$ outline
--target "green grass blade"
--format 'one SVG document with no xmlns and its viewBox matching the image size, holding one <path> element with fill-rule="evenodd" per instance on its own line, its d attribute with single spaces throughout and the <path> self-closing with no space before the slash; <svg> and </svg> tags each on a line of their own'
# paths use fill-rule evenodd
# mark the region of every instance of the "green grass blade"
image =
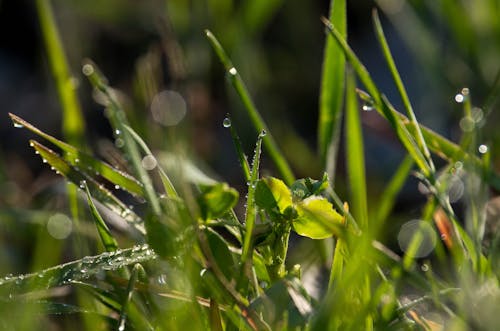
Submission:
<svg viewBox="0 0 500 331">
<path fill-rule="evenodd" d="M 169 177 L 156 160 L 156 167 L 160 176 L 162 183 L 164 187 L 165 191 L 169 197 L 178 197 L 178 194 Z M 129 126 L 125 125 L 126 130 L 127 130 L 135 141 L 143 151 L 146 155 L 154 157 L 152 152 L 147 145 L 144 140 L 140 137 L 138 133 Z"/>
<path fill-rule="evenodd" d="M 373 99 L 373 105 L 389 122 L 395 131 L 402 143 L 413 158 L 421 170 L 427 178 L 431 178 L 434 171 L 429 165 L 414 139 L 414 138 L 403 124 L 397 113 L 387 100 L 379 91 L 367 70 L 349 46 L 338 30 L 327 20 L 323 18 L 322 20 L 332 35 L 343 50 L 349 62 L 355 71 L 358 77 L 366 88 Z"/>
<path fill-rule="evenodd" d="M 124 219 L 136 229 L 142 233 L 144 233 L 144 229 L 142 225 L 142 220 L 129 208 L 108 190 L 102 185 L 97 182 L 92 178 L 80 172 L 61 158 L 58 154 L 39 143 L 32 140 L 30 144 L 42 158 L 46 162 L 58 173 L 65 177 L 74 184 L 83 188 L 86 182 L 91 193 L 98 201 Z"/>
<path fill-rule="evenodd" d="M 81 168 L 87 173 L 92 174 L 96 173 L 108 180 L 115 185 L 117 185 L 135 195 L 143 195 L 143 190 L 142 185 L 133 176 L 114 168 L 110 165 L 97 159 L 92 156 L 81 151 L 77 148 L 58 139 L 40 130 L 28 122 L 14 114 L 8 113 L 15 126 L 23 127 L 52 143 L 64 152 L 64 159 L 73 166 Z"/>
<path fill-rule="evenodd" d="M 49 0 L 36 0 L 36 6 L 40 22 L 42 33 L 47 51 L 52 73 L 55 79 L 60 101 L 62 106 L 63 116 L 62 130 L 64 135 L 69 142 L 82 148 L 85 128 L 85 125 L 77 95 L 69 70 L 66 58 L 57 26 L 52 11 Z"/>
<path fill-rule="evenodd" d="M 392 76 L 403 102 L 405 108 L 411 123 L 415 128 L 416 135 L 415 139 L 418 145 L 426 159 L 431 169 L 434 170 L 433 162 L 428 148 L 421 131 L 414 112 L 402 80 L 397 69 L 386 39 L 383 30 L 377 11 L 373 9 L 373 20 L 377 38 L 382 49 L 384 57 L 390 70 Z"/>
<path fill-rule="evenodd" d="M 87 256 L 81 259 L 56 266 L 35 273 L 8 277 L 0 278 L 0 294 L 10 293 L 14 295 L 33 291 L 46 289 L 89 279 L 102 271 L 114 271 L 129 265 L 148 261 L 158 258 L 153 250 L 147 245 L 137 245 L 132 248 L 120 250 L 113 252 L 107 252 L 94 256 Z"/>
<path fill-rule="evenodd" d="M 264 130 L 258 137 L 256 145 L 255 152 L 252 164 L 252 168 L 250 180 L 248 183 L 248 191 L 246 205 L 245 221 L 246 229 L 243 244 L 241 258 L 242 265 L 246 265 L 247 261 L 251 261 L 252 257 L 252 245 L 253 231 L 255 223 L 256 217 L 256 213 L 255 192 L 257 181 L 259 177 L 259 171 L 262 141 L 265 135 Z"/>
<path fill-rule="evenodd" d="M 125 330 L 125 327 L 127 319 L 127 315 L 128 307 L 131 301 L 136 281 L 137 281 L 139 271 L 143 267 L 139 264 L 135 264 L 132 270 L 127 287 L 125 300 L 122 304 L 122 308 L 121 308 L 118 326 L 118 330 Z"/>
<path fill-rule="evenodd" d="M 345 58 L 344 53 L 334 40 L 330 34 L 327 34 L 323 63 L 319 107 L 318 140 L 319 151 L 323 166 L 332 181 L 334 180 L 336 160 L 340 133 L 344 90 L 345 70 Z M 347 39 L 346 0 L 332 0 L 330 3 L 330 9 L 329 20 L 333 23 L 344 38 Z"/>
<path fill-rule="evenodd" d="M 363 139 L 359 109 L 357 98 L 354 74 L 348 70 L 346 80 L 346 155 L 348 178 L 348 187 L 350 188 L 351 208 L 354 217 L 357 221 L 362 229 L 366 229 L 368 225 L 368 206 L 367 199 L 366 176 Z"/>
<path fill-rule="evenodd" d="M 270 156 L 287 185 L 291 185 L 295 180 L 293 173 L 285 158 L 280 150 L 271 133 L 257 109 L 241 77 L 224 50 L 216 38 L 210 31 L 206 30 L 206 35 L 215 52 L 227 71 L 231 83 L 240 97 L 243 104 L 257 132 L 262 132 L 263 130 L 267 133 L 263 140 L 263 143 Z"/>
<path fill-rule="evenodd" d="M 374 222 L 378 226 L 384 224 L 386 220 L 389 216 L 392 209 L 396 201 L 396 197 L 399 192 L 403 186 L 414 164 L 414 162 L 411 156 L 407 155 L 401 163 L 388 184 L 385 189 L 381 196 L 381 200 L 377 203 L 379 207 L 378 207 Z"/>
<path fill-rule="evenodd" d="M 95 222 L 98 233 L 105 248 L 109 252 L 115 251 L 118 249 L 118 245 L 115 239 L 112 235 L 109 229 L 101 216 L 92 200 L 92 197 L 90 191 L 86 182 L 85 182 L 84 186 L 86 191 L 88 204 L 92 215 Z"/>
<path fill-rule="evenodd" d="M 160 204 L 151 179 L 149 175 L 142 165 L 142 158 L 137 145 L 134 139 L 126 128 L 128 121 L 125 114 L 110 88 L 106 83 L 106 80 L 95 65 L 87 60 L 82 70 L 94 87 L 104 94 L 109 103 L 108 108 L 108 117 L 116 137 L 120 136 L 124 142 L 124 150 L 130 159 L 135 174 L 143 185 L 144 196 L 151 208 L 154 214 L 158 217 L 161 213 Z"/>
</svg>

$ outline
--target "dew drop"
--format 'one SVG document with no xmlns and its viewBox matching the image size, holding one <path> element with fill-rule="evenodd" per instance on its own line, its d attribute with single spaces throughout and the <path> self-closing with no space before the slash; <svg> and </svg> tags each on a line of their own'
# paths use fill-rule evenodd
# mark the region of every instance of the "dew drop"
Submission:
<svg viewBox="0 0 500 331">
<path fill-rule="evenodd" d="M 424 263 L 423 265 L 422 263 L 421 270 L 425 272 L 429 271 L 429 267 L 428 265 Z"/>
<path fill-rule="evenodd" d="M 207 271 L 208 270 L 204 268 L 204 270 L 203 268 L 200 272 L 200 276 L 203 277 L 204 275 Z"/>
<path fill-rule="evenodd" d="M 488 146 L 483 144 L 481 144 L 478 148 L 479 153 L 484 154 L 488 152 Z"/>
<path fill-rule="evenodd" d="M 141 161 L 141 164 L 144 169 L 147 170 L 153 170 L 157 165 L 157 161 L 155 157 L 153 155 L 149 154 L 150 155 L 146 155 Z"/>
<path fill-rule="evenodd" d="M 238 73 L 237 72 L 236 68 L 232 67 L 233 68 L 230 68 L 228 72 L 230 72 L 228 73 L 234 76 Z"/>
<path fill-rule="evenodd" d="M 362 110 L 365 111 L 372 111 L 373 109 L 373 105 L 369 104 L 365 104 L 362 106 Z"/>
<path fill-rule="evenodd" d="M 85 64 L 84 66 L 83 64 L 82 70 L 83 74 L 87 76 L 89 76 L 93 74 L 94 73 L 94 69 L 92 65 L 90 64 Z"/>
<path fill-rule="evenodd" d="M 223 122 L 223 126 L 226 128 L 230 128 L 232 124 L 231 121 L 231 119 L 227 117 L 225 118 L 224 118 Z"/>
<path fill-rule="evenodd" d="M 30 142 L 30 147 L 34 147 L 34 143 L 32 142 Z"/>
<path fill-rule="evenodd" d="M 25 126 L 19 123 L 15 122 L 14 122 L 13 125 L 15 128 L 22 128 Z"/>
<path fill-rule="evenodd" d="M 74 161 L 75 163 L 79 163 L 80 161 L 77 157 Z"/>
<path fill-rule="evenodd" d="M 260 134 L 260 137 L 265 137 L 267 134 L 266 130 L 263 129 Z"/>
<path fill-rule="evenodd" d="M 119 185 L 115 185 L 114 187 L 116 190 L 120 189 L 120 186 Z"/>
<path fill-rule="evenodd" d="M 458 103 L 462 103 L 464 100 L 465 99 L 463 94 L 459 93 L 455 95 L 454 100 Z"/>
<path fill-rule="evenodd" d="M 46 163 L 49 162 L 45 159 L 42 159 L 43 164 L 44 163 Z"/>
<path fill-rule="evenodd" d="M 83 181 L 80 181 L 79 187 L 82 189 L 84 189 L 86 185 L 86 181 L 85 180 L 81 180 Z"/>
<path fill-rule="evenodd" d="M 469 95 L 469 89 L 465 87 L 465 89 L 464 87 L 461 91 L 461 94 L 465 97 Z"/>
<path fill-rule="evenodd" d="M 121 134 L 121 132 L 118 128 L 117 130 L 116 128 L 115 133 L 117 136 Z"/>
</svg>

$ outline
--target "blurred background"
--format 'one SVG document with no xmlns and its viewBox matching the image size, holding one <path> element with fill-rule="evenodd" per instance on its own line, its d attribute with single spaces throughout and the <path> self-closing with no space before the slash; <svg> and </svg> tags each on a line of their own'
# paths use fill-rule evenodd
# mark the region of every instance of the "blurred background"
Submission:
<svg viewBox="0 0 500 331">
<path fill-rule="evenodd" d="M 329 1 L 267 0 L 52 0 L 52 6 L 73 77 L 70 82 L 77 90 L 85 119 L 87 143 L 94 154 L 117 166 L 122 166 L 98 95 L 93 92 L 81 71 L 82 60 L 88 58 L 95 62 L 106 76 L 124 105 L 132 124 L 155 152 L 181 150 L 204 170 L 242 190 L 245 185 L 229 133 L 221 124 L 227 113 L 231 113 L 233 125 L 240 135 L 246 152 L 251 155 L 257 137 L 204 34 L 208 28 L 219 38 L 250 90 L 258 107 L 292 166 L 297 177 L 321 177 L 322 171 L 316 151 L 318 102 L 325 31 L 319 17 L 328 15 Z M 348 38 L 351 45 L 393 104 L 400 110 L 402 105 L 380 52 L 372 27 L 371 13 L 373 8 L 379 8 L 385 32 L 419 120 L 426 125 L 455 141 L 461 136 L 460 120 L 463 116 L 462 107 L 453 97 L 465 87 L 469 87 L 473 105 L 482 109 L 481 142 L 490 146 L 495 166 L 499 166 L 497 125 L 498 121 L 493 89 L 500 67 L 500 2 L 496 0 L 463 1 L 380 0 L 376 1 L 348 1 Z M 28 0 L 0 0 L 0 246 L 1 273 L 25 272 L 33 258 L 29 247 L 39 231 L 46 231 L 44 223 L 65 205 L 62 181 L 33 152 L 28 143 L 30 132 L 13 128 L 7 112 L 17 114 L 46 132 L 61 138 L 61 108 L 51 72 L 34 1 Z M 363 112 L 370 203 L 375 204 L 379 193 L 405 154 L 387 124 L 374 112 Z M 419 194 L 416 181 L 410 181 L 399 199 L 395 214 L 407 220 L 418 214 L 424 197 Z M 347 191 L 343 184 L 343 158 L 341 150 L 336 187 L 340 193 Z M 276 175 L 264 152 L 263 173 Z M 163 113 L 169 104 L 185 110 L 173 115 Z M 52 238 L 53 242 L 62 245 L 59 238 Z"/>
</svg>

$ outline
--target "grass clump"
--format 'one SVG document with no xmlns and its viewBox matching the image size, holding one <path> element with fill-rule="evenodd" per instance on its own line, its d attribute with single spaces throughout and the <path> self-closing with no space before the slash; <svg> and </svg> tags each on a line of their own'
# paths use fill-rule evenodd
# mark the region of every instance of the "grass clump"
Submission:
<svg viewBox="0 0 500 331">
<path fill-rule="evenodd" d="M 30 130 L 37 137 L 29 142 L 41 159 L 67 181 L 71 219 L 80 219 L 79 230 L 93 221 L 93 239 L 79 237 L 80 258 L 29 273 L 0 277 L 0 326 L 7 329 L 27 329 L 50 324 L 50 318 L 67 323 L 73 317 L 83 321 L 81 330 L 177 330 L 182 328 L 228 330 L 494 330 L 499 322 L 495 312 L 500 306 L 499 232 L 485 235 L 489 188 L 499 189 L 499 177 L 490 165 L 491 157 L 485 145 L 477 150 L 479 127 L 473 125 L 456 144 L 419 123 L 391 53 L 376 10 L 373 14 L 375 33 L 407 114 L 399 113 L 377 85 L 346 40 L 346 1 L 332 1 L 331 17 L 322 19 L 327 32 L 321 91 L 318 141 L 324 176 L 298 179 L 253 101 L 242 78 L 214 34 L 206 30 L 207 39 L 222 64 L 254 128 L 256 141 L 250 163 L 229 116 L 222 123 L 231 133 L 246 186 L 245 192 L 239 192 L 224 181 L 212 179 L 181 155 L 153 153 L 148 144 L 132 126 L 117 94 L 94 63 L 86 59 L 82 70 L 104 106 L 109 123 L 129 171 L 123 171 L 91 155 L 76 124 L 68 119 L 80 121 L 75 93 L 62 82 L 68 76 L 58 32 L 46 2 L 37 1 L 38 7 L 65 114 L 65 143 L 14 114 L 9 114 L 15 126 Z M 374 109 L 386 120 L 407 154 L 376 204 L 369 195 L 360 108 Z M 406 224 L 398 236 L 403 251 L 400 255 L 383 243 L 390 232 L 392 207 L 407 178 L 416 177 L 425 191 L 425 204 L 417 220 Z M 335 163 L 345 158 L 349 192 L 343 195 L 336 189 Z M 277 170 L 276 176 L 261 175 L 261 155 L 268 155 Z M 472 117 L 471 90 L 461 91 L 465 119 Z M 453 206 L 458 184 L 465 197 L 464 212 L 459 214 Z M 345 148 L 339 150 L 341 122 L 345 115 Z M 311 253 L 305 257 L 291 251 L 292 245 Z"/>
</svg>

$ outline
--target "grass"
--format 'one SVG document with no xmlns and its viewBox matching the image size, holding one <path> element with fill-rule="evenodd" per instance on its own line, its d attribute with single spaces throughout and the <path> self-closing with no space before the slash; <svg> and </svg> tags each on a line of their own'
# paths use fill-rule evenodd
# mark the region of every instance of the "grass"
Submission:
<svg viewBox="0 0 500 331">
<path fill-rule="evenodd" d="M 246 189 L 241 193 L 222 180 L 213 180 L 181 155 L 153 151 L 144 137 L 134 129 L 116 92 L 93 62 L 85 59 L 82 71 L 105 106 L 105 113 L 129 172 L 123 171 L 93 156 L 82 139 L 84 127 L 75 94 L 64 82 L 69 76 L 56 24 L 47 1 L 36 2 L 64 114 L 65 143 L 13 113 L 9 115 L 15 127 L 27 129 L 37 137 L 29 141 L 36 154 L 68 183 L 66 193 L 71 207 L 70 218 L 62 211 L 54 228 L 63 239 L 69 222 L 77 219 L 74 250 L 81 256 L 62 264 L 63 247 L 55 246 L 53 251 L 42 249 L 52 242 L 39 233 L 34 252 L 39 255 L 31 272 L 0 277 L 0 325 L 3 329 L 64 328 L 73 328 L 76 320 L 81 330 L 179 330 L 184 328 L 222 330 L 495 330 L 500 321 L 495 313 L 500 307 L 499 267 L 500 237 L 497 231 L 487 233 L 487 207 L 493 208 L 488 192 L 499 187 L 499 177 L 492 167 L 489 149 L 476 150 L 482 130 L 478 124 L 466 128 L 456 144 L 419 123 L 376 12 L 372 15 L 377 39 L 407 116 L 397 111 L 347 42 L 345 1 L 332 1 L 330 19 L 322 18 L 327 34 L 321 83 L 318 146 L 324 172 L 322 178 L 297 178 L 272 131 L 258 110 L 245 83 L 214 34 L 206 30 L 207 43 L 219 59 L 243 107 L 239 108 L 250 121 L 255 132 L 255 148 L 250 163 L 238 137 L 238 128 L 228 115 L 223 124 L 231 133 Z M 404 149 L 406 156 L 379 197 L 371 196 L 360 108 L 373 108 L 385 120 Z M 411 232 L 403 236 L 402 253 L 392 250 L 389 244 L 397 235 L 392 230 L 396 200 L 408 178 L 417 179 L 425 189 L 425 203 Z M 335 164 L 345 159 L 348 190 L 345 195 L 337 190 Z M 280 2 L 256 2 L 248 13 L 249 21 L 260 7 L 272 13 Z M 471 90 L 462 90 L 464 118 L 472 118 Z M 276 168 L 276 178 L 261 170 L 266 154 Z M 35 210 L 30 218 L 44 224 L 47 215 Z M 463 212 L 459 212 L 452 200 L 463 193 Z M 340 148 L 342 121 L 344 117 L 345 148 Z M 254 18 L 254 30 L 263 23 Z M 9 215 L 26 215 L 26 209 Z M 457 180 L 462 186 L 457 194 Z M 322 271 L 329 275 L 321 280 Z"/>
</svg>

